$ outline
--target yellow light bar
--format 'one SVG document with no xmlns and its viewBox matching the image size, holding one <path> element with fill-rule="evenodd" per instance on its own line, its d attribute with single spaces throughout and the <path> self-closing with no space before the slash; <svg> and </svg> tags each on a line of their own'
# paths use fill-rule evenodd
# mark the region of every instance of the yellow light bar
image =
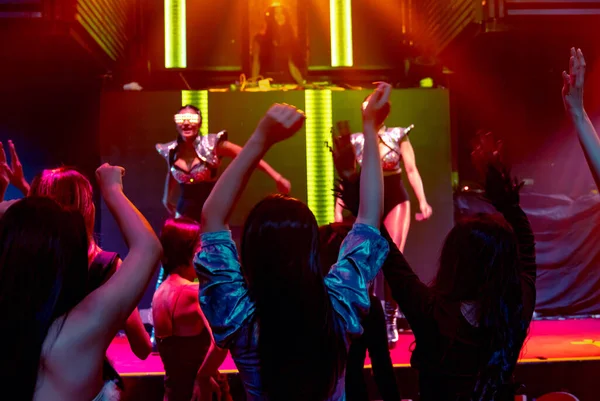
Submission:
<svg viewBox="0 0 600 401">
<path fill-rule="evenodd" d="M 192 105 L 198 108 L 202 115 L 202 124 L 200 130 L 201 135 L 207 135 L 209 131 L 208 106 L 208 90 L 202 90 L 200 91 L 182 91 L 182 105 Z"/>
<path fill-rule="evenodd" d="M 307 180 L 308 205 L 314 214 L 319 225 L 327 224 L 334 221 L 334 210 L 335 200 L 333 195 L 334 175 L 334 167 L 332 155 L 325 143 L 332 143 L 331 129 L 332 125 L 332 95 L 330 90 L 305 90 L 306 134 Z"/>
<path fill-rule="evenodd" d="M 187 68 L 186 42 L 186 0 L 164 0 L 165 50 L 165 68 Z"/>
<path fill-rule="evenodd" d="M 352 29 L 352 13 L 351 0 L 330 0 L 330 19 L 331 41 L 331 67 L 349 67 L 353 66 L 353 52 Z"/>
</svg>

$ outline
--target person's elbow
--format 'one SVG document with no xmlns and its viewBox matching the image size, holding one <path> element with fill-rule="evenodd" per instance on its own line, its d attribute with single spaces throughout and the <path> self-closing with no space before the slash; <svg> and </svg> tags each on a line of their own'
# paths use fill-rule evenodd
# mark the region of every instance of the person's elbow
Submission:
<svg viewBox="0 0 600 401">
<path fill-rule="evenodd" d="M 381 223 L 382 217 L 382 210 L 377 210 L 381 208 L 370 207 L 369 210 L 359 210 L 358 216 L 355 223 L 368 225 L 375 228 L 379 229 Z"/>
<path fill-rule="evenodd" d="M 129 327 L 131 323 L 127 322 L 125 331 L 132 351 L 137 358 L 141 360 L 146 360 L 152 351 L 152 344 L 149 336 L 143 325 L 139 328 L 135 327 Z"/>
<path fill-rule="evenodd" d="M 223 214 L 218 210 L 219 209 L 214 207 L 213 203 L 209 197 L 202 210 L 200 222 L 200 225 L 202 229 L 202 232 L 211 232 L 220 230 L 220 227 L 224 225 L 223 218 L 219 217 Z"/>
<path fill-rule="evenodd" d="M 208 200 L 204 205 L 204 206 L 201 213 L 200 226 L 203 228 L 207 227 L 211 222 L 211 217 L 207 207 L 208 206 L 209 206 Z"/>
<path fill-rule="evenodd" d="M 417 168 L 415 165 L 405 165 L 405 171 L 407 175 L 407 176 L 418 175 L 419 173 L 419 172 Z"/>
<path fill-rule="evenodd" d="M 132 350 L 136 357 L 141 360 L 146 360 L 151 353 L 152 351 L 152 345 L 149 337 L 146 334 L 147 340 L 142 343 L 134 347 L 132 347 Z"/>
<path fill-rule="evenodd" d="M 144 253 L 148 259 L 152 260 L 153 264 L 157 264 L 161 259 L 163 255 L 163 250 L 162 245 L 157 237 L 153 231 L 149 231 L 147 235 L 140 237 L 140 241 L 136 244 L 132 246 L 132 250 L 136 249 Z"/>
</svg>

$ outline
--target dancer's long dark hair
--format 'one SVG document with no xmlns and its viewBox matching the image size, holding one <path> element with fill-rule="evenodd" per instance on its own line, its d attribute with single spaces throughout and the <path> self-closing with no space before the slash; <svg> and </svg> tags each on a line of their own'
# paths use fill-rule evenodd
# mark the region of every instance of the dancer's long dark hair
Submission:
<svg viewBox="0 0 600 401">
<path fill-rule="evenodd" d="M 0 308 L 2 315 L 0 322 L 0 342 L 3 346 L 3 356 L 0 362 L 0 386 L 5 389 L 15 388 L 16 400 L 31 400 L 34 394 L 39 370 L 44 368 L 41 358 L 42 346 L 54 321 L 61 316 L 66 316 L 85 296 L 88 271 L 88 238 L 83 217 L 77 212 L 64 210 L 55 202 L 47 198 L 28 197 L 12 205 L 0 220 Z"/>
<path fill-rule="evenodd" d="M 244 227 L 241 250 L 242 267 L 252 300 L 256 303 L 256 313 L 259 330 L 259 348 L 261 378 L 265 392 L 272 401 L 324 400 L 332 395 L 346 363 L 346 348 L 344 334 L 336 319 L 324 283 L 319 261 L 319 239 L 318 226 L 314 215 L 306 205 L 298 200 L 280 195 L 272 195 L 259 202 L 250 213 Z"/>
<path fill-rule="evenodd" d="M 478 379 L 474 389 L 473 401 L 494 401 L 514 399 L 512 377 L 513 371 L 526 336 L 527 324 L 523 316 L 523 304 L 517 242 L 513 230 L 502 217 L 488 214 L 479 214 L 458 222 L 448 235 L 443 246 L 440 259 L 440 266 L 432 288 L 441 298 L 459 302 L 473 302 L 475 313 L 469 320 L 475 322 L 481 331 L 485 342 L 482 346 Z"/>
</svg>

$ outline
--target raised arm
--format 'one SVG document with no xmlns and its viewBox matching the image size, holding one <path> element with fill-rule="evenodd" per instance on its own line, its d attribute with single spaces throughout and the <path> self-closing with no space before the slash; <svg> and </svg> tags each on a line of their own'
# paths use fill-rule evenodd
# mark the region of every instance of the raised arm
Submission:
<svg viewBox="0 0 600 401">
<path fill-rule="evenodd" d="M 584 57 L 580 49 L 571 48 L 571 54 L 568 75 L 564 70 L 562 74 L 564 83 L 562 93 L 565 107 L 571 118 L 575 126 L 581 146 L 597 186 L 600 190 L 600 139 L 594 127 L 585 110 L 583 103 L 583 91 L 586 65 Z"/>
<path fill-rule="evenodd" d="M 115 167 L 105 164 L 98 169 L 96 173 L 104 200 L 115 219 L 129 247 L 129 251 L 120 268 L 108 281 L 85 298 L 73 311 L 66 320 L 63 332 L 71 334 L 70 339 L 73 343 L 73 352 L 103 354 L 118 330 L 122 328 L 141 298 L 160 260 L 162 249 L 159 241 L 146 220 L 124 194 L 121 181 L 124 170 L 119 167 Z"/>
<path fill-rule="evenodd" d="M 486 196 L 512 227 L 517 239 L 523 302 L 524 309 L 523 314 L 529 320 L 534 312 L 536 297 L 536 282 L 537 270 L 534 235 L 529 221 L 519 204 L 519 191 L 522 185 L 512 178 L 507 169 L 499 169 L 490 164 L 486 179 Z"/>
<path fill-rule="evenodd" d="M 261 159 L 258 164 L 257 168 L 267 174 L 276 183 L 278 191 L 283 194 L 289 194 L 291 187 L 290 182 L 286 179 L 265 161 Z M 242 151 L 242 147 L 229 141 L 222 141 L 217 149 L 218 155 L 226 157 L 235 158 Z"/>
<path fill-rule="evenodd" d="M 255 131 L 241 151 L 226 169 L 218 180 L 203 208 L 201 222 L 203 232 L 226 231 L 229 218 L 253 171 L 270 147 L 277 143 L 290 137 L 301 128 L 305 118 L 304 114 L 292 106 L 277 104 L 272 106 L 259 123 Z"/>
<path fill-rule="evenodd" d="M 400 150 L 404 164 L 408 179 L 419 203 L 421 213 L 420 213 L 419 217 L 424 220 L 429 218 L 432 213 L 432 208 L 428 203 L 426 198 L 422 180 L 416 164 L 415 155 L 414 150 L 407 136 L 405 137 L 400 144 Z"/>
<path fill-rule="evenodd" d="M 485 191 L 485 195 L 499 212 L 502 213 L 506 220 L 512 227 L 517 238 L 521 271 L 532 284 L 535 286 L 537 265 L 536 266 L 535 244 L 534 235 L 529 221 L 526 215 L 520 207 L 520 198 L 519 194 L 522 184 L 510 176 L 510 172 L 506 169 L 490 164 L 486 175 Z"/>
<path fill-rule="evenodd" d="M 383 208 L 383 175 L 378 145 L 377 118 L 380 111 L 387 107 L 389 98 L 391 91 L 391 85 L 384 83 L 380 83 L 377 88 L 370 97 L 367 105 L 363 109 L 363 125 L 364 145 L 363 158 L 360 179 L 360 203 L 356 222 L 362 224 L 366 224 L 379 229 Z"/>
<path fill-rule="evenodd" d="M 527 309 L 525 313 L 532 313 L 535 305 L 535 286 L 537 270 L 534 235 L 529 221 L 526 215 L 520 207 L 520 197 L 519 192 L 523 184 L 512 178 L 509 170 L 502 161 L 502 143 L 495 140 L 491 133 L 479 136 L 478 141 L 472 153 L 473 161 L 477 170 L 485 174 L 485 196 L 504 217 L 512 227 L 517 239 L 519 256 L 519 264 L 524 285 L 528 287 L 527 291 L 523 293 L 524 303 Z"/>
</svg>

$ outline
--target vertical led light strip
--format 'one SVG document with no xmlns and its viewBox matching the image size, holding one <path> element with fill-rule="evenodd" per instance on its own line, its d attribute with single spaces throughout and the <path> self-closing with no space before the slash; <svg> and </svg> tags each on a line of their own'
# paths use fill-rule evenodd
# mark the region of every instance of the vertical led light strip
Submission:
<svg viewBox="0 0 600 401">
<path fill-rule="evenodd" d="M 327 146 L 332 143 L 331 129 L 332 125 L 332 94 L 330 90 L 305 90 L 305 111 L 307 115 L 306 128 L 307 184 L 308 205 L 314 214 L 319 225 L 327 224 L 334 221 L 334 206 L 335 200 L 333 195 L 334 175 L 334 168 L 332 155 Z"/>
<path fill-rule="evenodd" d="M 186 0 L 164 0 L 164 14 L 165 36 L 165 68 L 187 68 L 186 42 Z"/>
<path fill-rule="evenodd" d="M 331 67 L 349 67 L 353 66 L 353 53 L 352 30 L 352 13 L 351 0 L 330 0 L 330 19 L 331 41 Z"/>
<path fill-rule="evenodd" d="M 182 91 L 182 105 L 192 105 L 200 109 L 202 116 L 202 124 L 199 132 L 203 135 L 207 135 L 209 131 L 208 108 L 208 90 L 202 90 L 200 91 Z"/>
</svg>

